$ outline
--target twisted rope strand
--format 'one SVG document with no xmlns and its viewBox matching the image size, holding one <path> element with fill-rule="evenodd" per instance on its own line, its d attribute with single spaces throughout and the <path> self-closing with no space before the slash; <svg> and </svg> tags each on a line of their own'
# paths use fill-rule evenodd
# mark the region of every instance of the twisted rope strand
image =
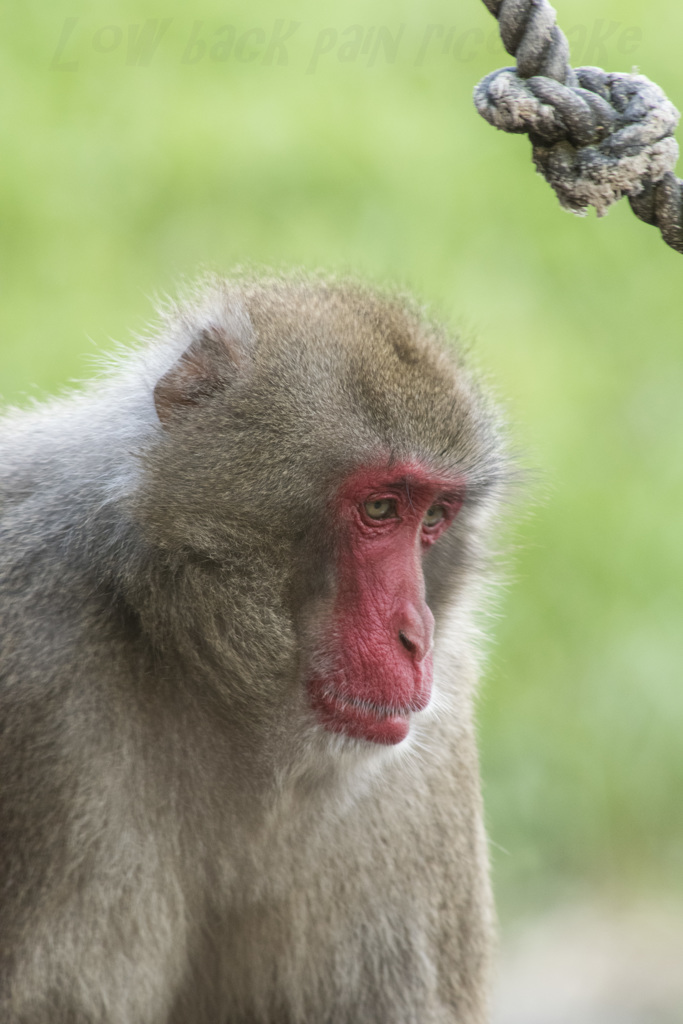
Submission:
<svg viewBox="0 0 683 1024">
<path fill-rule="evenodd" d="M 612 203 L 627 195 L 633 212 L 643 221 L 658 227 L 666 244 L 683 254 L 683 182 L 672 172 L 678 157 L 678 146 L 673 136 L 680 114 L 658 86 L 640 74 L 608 73 L 597 67 L 571 68 L 567 38 L 556 24 L 556 12 L 547 0 L 482 0 L 490 13 L 498 19 L 500 34 L 507 52 L 516 58 L 516 67 L 501 68 L 485 77 L 475 88 L 474 101 L 479 113 L 494 126 L 507 132 L 528 134 L 532 143 L 534 164 L 556 192 L 561 205 L 581 215 L 592 205 L 601 217 Z"/>
</svg>

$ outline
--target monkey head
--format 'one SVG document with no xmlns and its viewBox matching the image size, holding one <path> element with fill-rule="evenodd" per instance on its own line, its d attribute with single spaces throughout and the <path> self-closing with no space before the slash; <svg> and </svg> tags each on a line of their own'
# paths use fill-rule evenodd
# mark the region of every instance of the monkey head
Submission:
<svg viewBox="0 0 683 1024">
<path fill-rule="evenodd" d="M 408 302 L 355 285 L 301 277 L 219 284 L 174 322 L 182 327 L 168 350 L 176 355 L 154 385 L 154 402 L 162 430 L 146 456 L 148 487 L 144 518 L 155 542 L 174 552 L 191 552 L 194 571 L 202 564 L 204 585 L 220 596 L 209 602 L 200 594 L 195 603 L 205 616 L 194 623 L 194 635 L 214 636 L 236 679 L 229 694 L 236 700 L 245 689 L 258 692 L 273 715 L 289 704 L 298 705 L 307 726 L 373 745 L 396 745 L 408 736 L 413 718 L 428 706 L 432 689 L 434 635 L 445 607 L 466 598 L 470 567 L 481 558 L 481 524 L 506 471 L 498 421 L 444 336 Z M 211 630 L 206 619 L 209 606 L 214 609 Z"/>
</svg>

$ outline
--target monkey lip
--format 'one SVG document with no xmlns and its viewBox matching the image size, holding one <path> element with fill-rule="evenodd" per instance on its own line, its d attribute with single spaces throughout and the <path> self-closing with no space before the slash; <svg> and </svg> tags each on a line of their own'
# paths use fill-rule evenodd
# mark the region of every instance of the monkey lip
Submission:
<svg viewBox="0 0 683 1024">
<path fill-rule="evenodd" d="M 326 687 L 314 684 L 311 688 L 312 704 L 323 727 L 330 731 L 344 734 L 351 737 L 386 745 L 394 745 L 402 741 L 408 734 L 410 727 L 410 716 L 412 712 L 420 710 L 426 706 L 428 698 L 416 700 L 408 706 L 382 705 L 366 700 L 349 696 L 343 696 L 330 690 Z"/>
</svg>

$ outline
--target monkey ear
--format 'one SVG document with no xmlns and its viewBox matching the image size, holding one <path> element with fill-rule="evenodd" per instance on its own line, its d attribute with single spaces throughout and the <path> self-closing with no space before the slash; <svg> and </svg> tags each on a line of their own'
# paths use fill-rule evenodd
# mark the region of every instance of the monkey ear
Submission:
<svg viewBox="0 0 683 1024">
<path fill-rule="evenodd" d="M 215 325 L 201 330 L 177 361 L 157 382 L 153 394 L 156 411 L 162 425 L 166 425 L 171 418 L 185 407 L 199 404 L 207 396 L 224 389 L 246 362 L 246 352 L 244 342 L 236 330 L 234 336 L 221 326 Z"/>
</svg>

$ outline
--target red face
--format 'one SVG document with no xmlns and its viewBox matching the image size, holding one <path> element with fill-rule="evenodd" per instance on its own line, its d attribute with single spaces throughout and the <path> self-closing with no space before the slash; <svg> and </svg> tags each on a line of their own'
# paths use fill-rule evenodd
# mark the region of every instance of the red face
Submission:
<svg viewBox="0 0 683 1024">
<path fill-rule="evenodd" d="M 439 479 L 419 465 L 410 464 L 383 469 L 363 469 L 345 481 L 337 497 L 334 514 L 341 534 L 337 557 L 337 592 L 330 625 L 308 684 L 311 702 L 321 724 L 330 731 L 383 744 L 397 744 L 408 735 L 411 712 L 423 710 L 429 702 L 432 683 L 432 659 L 433 617 L 426 603 L 422 561 L 423 554 L 448 527 L 462 505 L 463 481 Z"/>
</svg>

